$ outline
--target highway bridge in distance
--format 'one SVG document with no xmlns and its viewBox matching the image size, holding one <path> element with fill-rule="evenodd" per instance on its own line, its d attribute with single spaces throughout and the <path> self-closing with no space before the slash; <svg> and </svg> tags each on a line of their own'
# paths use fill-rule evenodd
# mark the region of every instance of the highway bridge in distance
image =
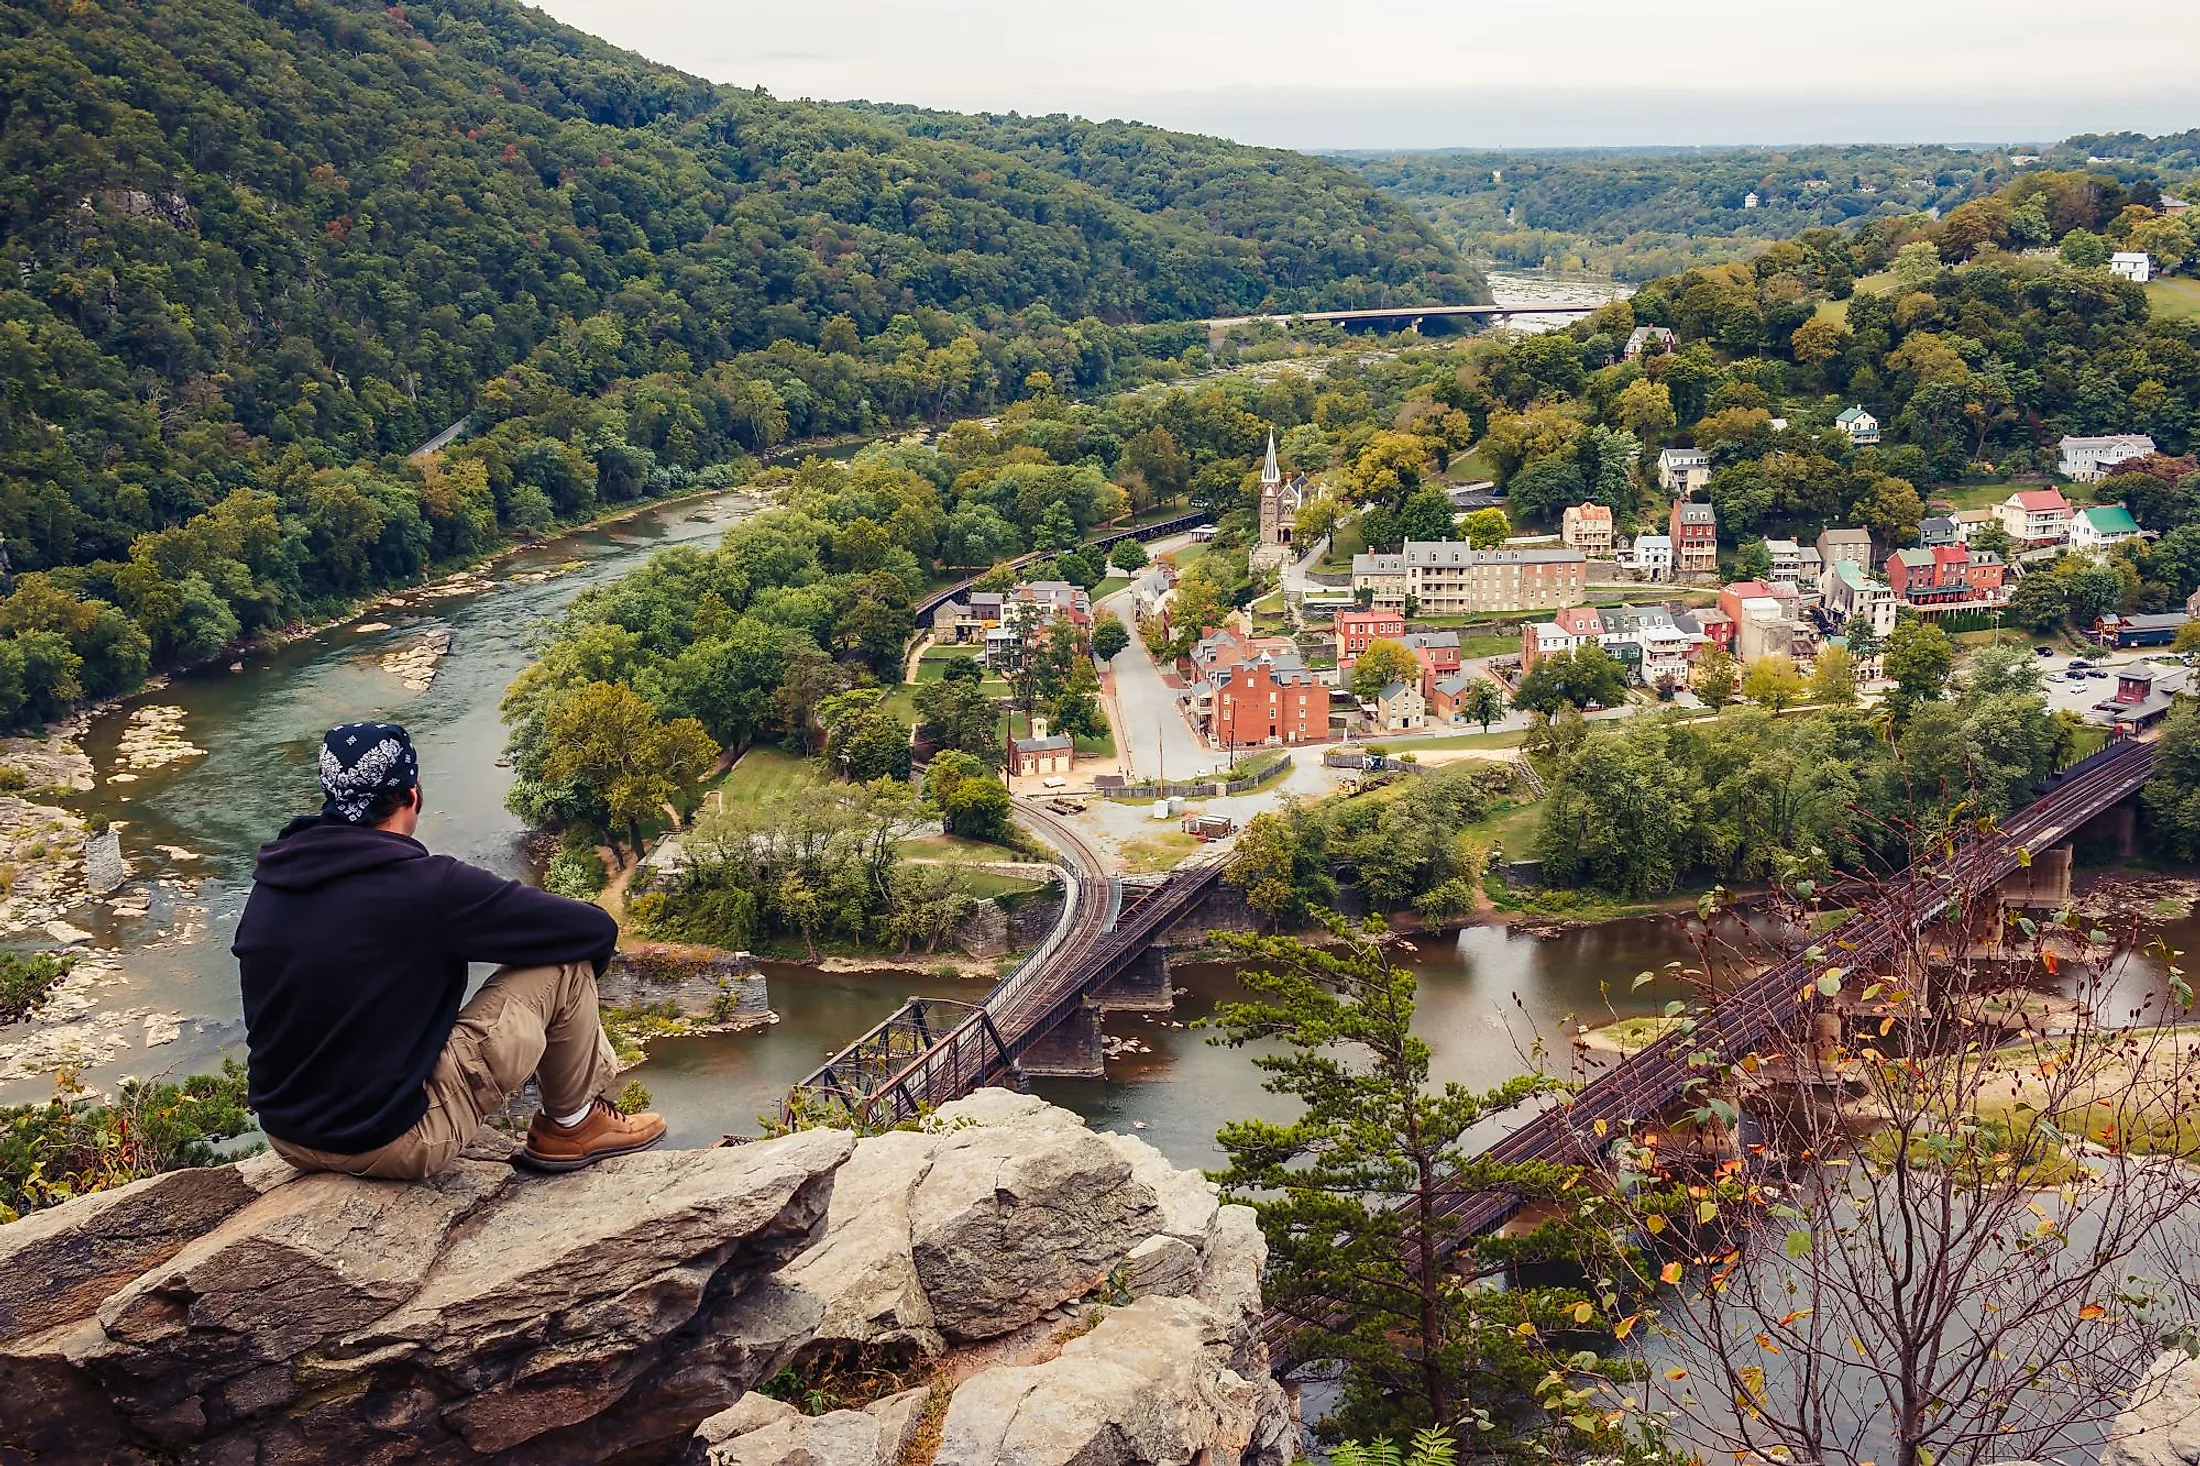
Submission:
<svg viewBox="0 0 2200 1466">
<path fill-rule="evenodd" d="M 1329 323 L 1347 326 L 1386 326 L 1391 329 L 1418 328 L 1424 320 L 1462 319 L 1469 320 L 1491 320 L 1501 324 L 1516 316 L 1584 316 L 1610 302 L 1399 306 L 1269 314 L 1207 319 L 1204 323 L 1216 334 L 1237 326 L 1267 322 L 1288 326 L 1297 323 Z"/>
</svg>

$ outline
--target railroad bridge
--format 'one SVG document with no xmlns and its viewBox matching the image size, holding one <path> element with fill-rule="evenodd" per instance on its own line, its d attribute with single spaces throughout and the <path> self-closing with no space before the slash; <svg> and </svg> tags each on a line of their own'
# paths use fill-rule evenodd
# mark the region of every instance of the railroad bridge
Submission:
<svg viewBox="0 0 2200 1466">
<path fill-rule="evenodd" d="M 1156 1011 L 1171 1005 L 1166 948 L 1214 926 L 1248 925 L 1234 893 L 1219 885 L 1221 853 L 1213 847 L 1154 886 L 1138 886 L 1107 875 L 1105 864 L 1077 830 L 1037 804 L 1022 800 L 1017 814 L 1061 853 L 1066 908 L 1053 933 L 979 1004 L 915 998 L 805 1078 L 790 1096 L 786 1118 L 891 1126 L 985 1085 L 1043 1076 L 1102 1074 L 1099 1022 L 1109 1010 Z M 2068 895 L 2068 859 L 2048 853 L 2089 829 L 2128 849 L 2134 827 L 2121 804 L 2151 776 L 2155 747 L 2143 739 L 2120 739 L 2056 775 L 2038 801 L 1941 859 L 1907 868 L 1884 886 L 1873 903 L 1814 940 L 1852 967 L 1884 958 L 1911 934 L 1987 896 L 2035 904 Z M 1680 1098 L 1703 1057 L 1730 1064 L 1809 1014 L 1812 963 L 1798 952 L 1727 994 L 1685 1041 L 1677 1034 L 1650 1044 L 1563 1100 L 1535 1114 L 1490 1149 L 1498 1161 L 1581 1161 L 1598 1153 L 1595 1132 L 1662 1113 Z M 1461 1194 L 1447 1208 L 1471 1232 L 1499 1226 L 1518 1210 L 1516 1197 Z"/>
</svg>

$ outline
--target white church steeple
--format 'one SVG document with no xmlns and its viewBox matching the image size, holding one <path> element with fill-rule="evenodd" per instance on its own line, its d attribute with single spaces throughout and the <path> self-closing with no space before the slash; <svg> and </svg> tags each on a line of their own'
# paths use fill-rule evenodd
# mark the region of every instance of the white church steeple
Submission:
<svg viewBox="0 0 2200 1466">
<path fill-rule="evenodd" d="M 1268 439 L 1265 461 L 1260 479 L 1263 485 L 1271 488 L 1281 484 L 1282 478 L 1277 456 L 1274 431 L 1271 427 Z"/>
</svg>

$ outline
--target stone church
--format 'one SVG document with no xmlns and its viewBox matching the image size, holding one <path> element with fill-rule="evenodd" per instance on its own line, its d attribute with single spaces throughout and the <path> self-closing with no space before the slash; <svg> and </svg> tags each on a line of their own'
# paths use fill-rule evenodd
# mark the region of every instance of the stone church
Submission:
<svg viewBox="0 0 2200 1466">
<path fill-rule="evenodd" d="M 1262 472 L 1259 507 L 1259 542 L 1251 557 L 1251 566 L 1256 569 L 1282 566 L 1293 557 L 1293 539 L 1295 520 L 1310 491 L 1304 474 L 1296 475 L 1286 482 L 1279 467 L 1274 434 L 1271 428 Z"/>
</svg>

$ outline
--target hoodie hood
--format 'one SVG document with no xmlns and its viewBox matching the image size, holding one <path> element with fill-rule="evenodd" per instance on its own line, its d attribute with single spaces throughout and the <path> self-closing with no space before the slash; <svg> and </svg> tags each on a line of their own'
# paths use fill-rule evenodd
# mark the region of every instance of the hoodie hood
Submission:
<svg viewBox="0 0 2200 1466">
<path fill-rule="evenodd" d="M 275 839 L 260 846 L 253 876 L 258 883 L 290 891 L 308 891 L 372 870 L 405 861 L 428 859 L 429 851 L 411 837 L 306 815 L 292 821 Z"/>
</svg>

